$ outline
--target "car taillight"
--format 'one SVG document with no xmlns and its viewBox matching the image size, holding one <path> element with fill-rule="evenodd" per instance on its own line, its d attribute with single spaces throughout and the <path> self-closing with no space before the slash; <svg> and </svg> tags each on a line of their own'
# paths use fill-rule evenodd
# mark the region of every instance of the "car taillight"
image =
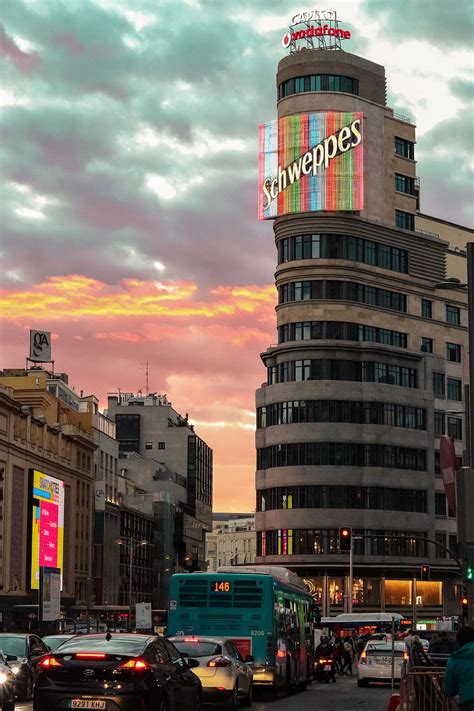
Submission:
<svg viewBox="0 0 474 711">
<path fill-rule="evenodd" d="M 123 664 L 118 668 L 123 669 L 138 671 L 143 671 L 149 669 L 149 665 L 141 659 L 132 659 L 127 662 Z"/>
<path fill-rule="evenodd" d="M 88 652 L 84 653 L 76 653 L 73 655 L 73 659 L 78 660 L 101 660 L 105 659 L 107 655 L 104 653 L 99 653 Z"/>
<path fill-rule="evenodd" d="M 279 649 L 277 652 L 276 656 L 279 658 L 283 658 L 286 657 L 286 652 L 283 650 Z"/>
<path fill-rule="evenodd" d="M 367 654 L 365 651 L 361 651 L 363 652 L 361 653 L 359 663 L 366 664 L 367 662 L 366 660 Z"/>
<path fill-rule="evenodd" d="M 51 656 L 47 656 L 40 661 L 39 664 L 40 667 L 45 668 L 58 667 L 63 666 L 61 662 L 57 659 L 56 658 Z"/>
<path fill-rule="evenodd" d="M 329 659 L 320 658 L 319 661 L 320 664 L 328 664 L 332 662 L 332 661 L 333 660 Z"/>
<path fill-rule="evenodd" d="M 225 658 L 221 657 L 217 658 L 214 658 L 209 660 L 207 664 L 207 666 L 213 668 L 229 667 L 233 664 L 232 663 L 231 661 Z"/>
</svg>

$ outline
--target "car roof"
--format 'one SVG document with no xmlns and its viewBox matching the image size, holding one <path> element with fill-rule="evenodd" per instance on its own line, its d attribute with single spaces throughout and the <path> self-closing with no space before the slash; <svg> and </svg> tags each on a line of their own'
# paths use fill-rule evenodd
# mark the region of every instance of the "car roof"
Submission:
<svg viewBox="0 0 474 711">
<path fill-rule="evenodd" d="M 38 635 L 29 632 L 23 633 L 13 633 L 3 632 L 5 633 L 0 633 L 0 638 L 5 637 L 13 637 L 22 638 L 33 635 L 38 637 Z"/>
<path fill-rule="evenodd" d="M 109 639 L 134 640 L 139 640 L 143 642 L 153 641 L 161 636 L 154 634 L 153 635 L 140 633 L 118 633 L 102 632 L 104 633 L 82 634 L 74 634 L 69 637 L 77 637 L 78 641 L 91 639 L 96 640 L 107 640 L 107 635 L 109 635 Z M 57 635 L 49 635 L 53 637 Z"/>
<path fill-rule="evenodd" d="M 381 649 L 392 649 L 392 641 L 385 642 L 380 640 L 369 641 L 366 646 L 366 649 L 372 649 L 370 650 Z M 404 648 L 405 645 L 403 641 L 395 640 L 394 644 L 394 648 L 399 649 Z"/>
<path fill-rule="evenodd" d="M 219 637 L 212 637 L 197 635 L 187 635 L 183 636 L 174 636 L 169 638 L 170 641 L 175 642 L 209 642 L 213 643 L 222 644 L 227 641 L 231 641 L 230 639 Z"/>
</svg>

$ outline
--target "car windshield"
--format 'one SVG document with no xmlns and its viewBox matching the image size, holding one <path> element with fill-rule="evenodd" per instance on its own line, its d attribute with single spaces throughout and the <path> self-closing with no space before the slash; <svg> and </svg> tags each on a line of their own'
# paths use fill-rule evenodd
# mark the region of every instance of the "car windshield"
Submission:
<svg viewBox="0 0 474 711">
<path fill-rule="evenodd" d="M 0 650 L 3 651 L 4 655 L 9 655 L 13 656 L 22 657 L 26 655 L 26 641 L 24 637 L 14 637 L 2 636 L 0 639 Z"/>
<path fill-rule="evenodd" d="M 192 658 L 201 657 L 207 657 L 219 654 L 222 654 L 222 646 L 214 642 L 195 641 L 189 642 L 172 641 L 180 653 L 188 654 L 188 656 Z"/>
<path fill-rule="evenodd" d="M 57 649 L 61 645 L 65 642 L 70 640 L 73 636 L 65 636 L 61 635 L 59 636 L 48 636 L 43 638 L 43 642 L 53 651 Z"/>
<path fill-rule="evenodd" d="M 101 652 L 109 654 L 123 654 L 133 656 L 140 654 L 145 648 L 148 638 L 142 639 L 136 636 L 115 635 L 108 639 L 104 636 L 96 637 L 89 637 L 87 635 L 80 637 L 75 637 L 61 645 L 59 652 L 64 653 L 87 652 Z"/>
</svg>

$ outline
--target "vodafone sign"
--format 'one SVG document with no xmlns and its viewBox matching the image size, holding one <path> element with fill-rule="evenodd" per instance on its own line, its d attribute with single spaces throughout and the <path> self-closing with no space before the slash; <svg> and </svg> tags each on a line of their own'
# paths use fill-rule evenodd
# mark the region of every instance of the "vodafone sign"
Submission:
<svg viewBox="0 0 474 711">
<path fill-rule="evenodd" d="M 317 48 L 322 49 L 341 49 L 341 40 L 346 40 L 351 38 L 351 33 L 348 29 L 341 28 L 338 20 L 336 11 L 318 10 L 297 13 L 292 19 L 289 30 L 285 32 L 281 41 L 284 49 L 290 49 L 290 53 L 297 51 L 304 48 L 311 49 Z"/>
</svg>

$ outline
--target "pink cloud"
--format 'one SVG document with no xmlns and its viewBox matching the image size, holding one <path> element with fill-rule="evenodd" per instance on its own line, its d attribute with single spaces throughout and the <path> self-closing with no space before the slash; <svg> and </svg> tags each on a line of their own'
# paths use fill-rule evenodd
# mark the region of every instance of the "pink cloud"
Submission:
<svg viewBox="0 0 474 711">
<path fill-rule="evenodd" d="M 0 54 L 12 61 L 12 62 L 21 73 L 26 74 L 32 73 L 41 63 L 41 58 L 38 52 L 27 53 L 22 51 L 18 46 L 12 37 L 7 34 L 3 26 L 0 26 Z"/>
</svg>

